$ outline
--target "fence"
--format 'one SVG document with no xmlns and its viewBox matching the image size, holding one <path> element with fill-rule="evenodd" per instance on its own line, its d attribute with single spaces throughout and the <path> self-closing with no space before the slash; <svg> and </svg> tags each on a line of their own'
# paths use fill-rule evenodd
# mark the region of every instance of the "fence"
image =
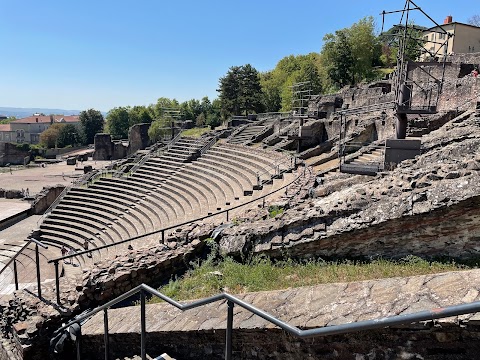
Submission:
<svg viewBox="0 0 480 360">
<path fill-rule="evenodd" d="M 256 307 L 230 294 L 224 292 L 207 298 L 184 304 L 178 302 L 161 293 L 145 284 L 141 284 L 113 300 L 71 321 L 57 330 L 55 334 L 68 329 L 73 325 L 87 320 L 97 313 L 104 311 L 104 352 L 105 360 L 109 360 L 108 309 L 113 306 L 139 293 L 141 313 L 140 352 L 142 360 L 146 360 L 146 294 L 154 295 L 180 310 L 185 311 L 223 300 L 227 301 L 227 317 L 225 347 L 225 360 L 232 360 L 232 342 L 234 315 L 234 309 L 236 305 L 262 318 L 294 336 L 301 338 L 309 338 L 342 334 L 408 324 L 412 323 L 473 313 L 480 311 L 480 301 L 412 313 L 342 324 L 303 330 L 287 323 Z M 77 341 L 77 360 L 81 359 L 79 346 L 81 342 Z"/>
</svg>

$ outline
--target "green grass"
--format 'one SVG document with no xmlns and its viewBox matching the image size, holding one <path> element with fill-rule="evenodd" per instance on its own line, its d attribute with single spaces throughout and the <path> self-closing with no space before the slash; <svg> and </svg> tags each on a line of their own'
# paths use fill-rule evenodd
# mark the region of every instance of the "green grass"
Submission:
<svg viewBox="0 0 480 360">
<path fill-rule="evenodd" d="M 194 128 L 185 130 L 182 132 L 182 136 L 191 137 L 199 137 L 205 133 L 209 131 L 210 131 L 210 127 L 196 128 L 196 127 Z"/>
<path fill-rule="evenodd" d="M 285 210 L 281 207 L 274 205 L 276 206 L 270 206 L 268 209 L 269 213 L 269 217 L 272 218 L 276 217 L 278 215 L 283 213 L 284 211 Z"/>
<path fill-rule="evenodd" d="M 266 291 L 338 282 L 347 282 L 395 277 L 403 277 L 466 269 L 470 267 L 452 262 L 441 263 L 437 262 L 429 262 L 416 257 L 410 257 L 398 261 L 376 260 L 369 262 L 356 262 L 350 261 L 338 262 L 310 261 L 303 263 L 297 263 L 293 261 L 286 261 L 274 263 L 268 259 L 260 257 L 256 257 L 246 264 L 239 263 L 228 257 L 217 263 L 211 260 L 207 260 L 201 265 L 197 264 L 180 279 L 174 279 L 158 290 L 166 295 L 179 300 L 197 299 L 209 296 L 225 291 L 235 294 L 256 291 Z M 153 298 L 150 303 L 159 302 L 158 298 Z"/>
</svg>

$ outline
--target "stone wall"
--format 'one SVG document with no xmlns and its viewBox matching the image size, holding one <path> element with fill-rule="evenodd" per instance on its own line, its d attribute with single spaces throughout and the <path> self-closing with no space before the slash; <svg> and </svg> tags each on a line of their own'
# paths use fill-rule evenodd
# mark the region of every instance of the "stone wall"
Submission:
<svg viewBox="0 0 480 360">
<path fill-rule="evenodd" d="M 94 140 L 94 145 L 95 151 L 93 156 L 93 160 L 112 160 L 113 152 L 113 146 L 112 139 L 110 134 L 100 134 L 100 133 L 95 135 Z"/>
<path fill-rule="evenodd" d="M 224 252 L 237 255 L 251 250 L 273 256 L 326 257 L 400 257 L 411 254 L 427 257 L 449 256 L 464 259 L 480 257 L 480 248 L 477 243 L 480 238 L 480 137 L 476 118 L 471 117 L 462 121 L 451 121 L 441 128 L 423 137 L 423 154 L 411 160 L 404 161 L 393 171 L 368 178 L 360 178 L 357 183 L 344 184 L 334 192 L 324 191 L 323 197 L 307 201 L 302 205 L 286 211 L 275 218 L 239 225 L 225 230 L 220 245 Z M 331 180 L 317 188 L 317 194 L 322 194 L 322 189 L 335 188 L 336 180 Z"/>
<path fill-rule="evenodd" d="M 94 160 L 116 160 L 124 158 L 134 153 L 138 150 L 142 150 L 149 146 L 151 142 L 148 136 L 148 130 L 151 124 L 136 124 L 129 129 L 129 141 L 121 140 L 112 140 L 111 135 L 107 134 L 96 134 L 94 141 L 95 151 L 93 157 Z"/>
<path fill-rule="evenodd" d="M 57 198 L 61 194 L 66 187 L 63 185 L 59 185 L 55 186 L 49 187 L 44 187 L 41 192 L 36 195 L 34 202 L 32 206 L 32 214 L 36 215 L 43 214 Z"/>
<path fill-rule="evenodd" d="M 30 152 L 17 147 L 17 144 L 12 143 L 0 142 L 0 166 L 4 166 L 8 164 L 13 165 L 24 165 L 25 159 L 28 158 L 27 163 L 29 162 L 30 158 Z"/>
<path fill-rule="evenodd" d="M 268 359 L 289 360 L 322 359 L 368 360 L 401 359 L 449 360 L 460 359 L 475 359 L 480 349 L 478 338 L 480 334 L 479 317 L 472 314 L 415 324 L 303 340 L 288 334 L 238 306 L 234 307 L 233 358 L 251 360 Z M 303 288 L 242 294 L 237 297 L 294 326 L 305 329 L 338 325 L 347 323 L 421 311 L 480 300 L 480 270 L 346 283 L 326 284 Z M 147 354 L 158 355 L 165 352 L 178 359 L 224 359 L 227 304 L 218 302 L 203 307 L 183 312 L 167 304 L 147 305 Z M 138 307 L 109 310 L 110 348 L 112 357 L 132 356 L 139 353 L 140 311 Z M 91 359 L 100 359 L 103 354 L 103 314 L 99 313 L 83 326 L 83 336 L 84 354 Z"/>
<path fill-rule="evenodd" d="M 148 135 L 148 130 L 151 124 L 147 123 L 137 124 L 133 126 L 129 129 L 129 133 L 128 137 L 129 139 L 129 143 L 128 147 L 127 154 L 130 155 L 134 153 L 138 150 L 142 150 L 149 146 L 151 142 Z"/>
</svg>

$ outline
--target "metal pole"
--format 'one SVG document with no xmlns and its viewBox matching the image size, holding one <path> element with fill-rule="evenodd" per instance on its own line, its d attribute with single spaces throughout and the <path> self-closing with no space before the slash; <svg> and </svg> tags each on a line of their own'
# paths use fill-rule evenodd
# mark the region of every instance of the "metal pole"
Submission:
<svg viewBox="0 0 480 360">
<path fill-rule="evenodd" d="M 36 258 L 36 269 L 37 281 L 38 293 L 38 297 L 41 298 L 41 283 L 40 270 L 39 257 L 39 253 L 38 244 L 36 244 L 35 252 Z"/>
<path fill-rule="evenodd" d="M 165 237 L 164 230 L 162 230 L 161 233 L 162 244 L 166 243 L 165 242 Z"/>
<path fill-rule="evenodd" d="M 16 260 L 14 260 L 13 263 L 14 273 L 15 289 L 18 290 L 19 290 L 18 282 L 18 278 L 17 267 Z"/>
<path fill-rule="evenodd" d="M 228 223 L 229 219 L 229 212 L 227 209 L 226 214 L 226 220 Z"/>
<path fill-rule="evenodd" d="M 104 356 L 105 360 L 108 360 L 109 358 L 109 346 L 108 321 L 108 308 L 104 309 L 104 348 L 105 354 Z"/>
<path fill-rule="evenodd" d="M 146 314 L 145 297 L 145 293 L 142 289 L 140 293 L 141 297 L 141 358 L 142 360 L 146 360 Z"/>
<path fill-rule="evenodd" d="M 225 356 L 225 360 L 231 360 L 232 358 L 232 337 L 233 329 L 234 303 L 228 299 L 227 304 L 228 308 L 227 319 L 226 340 Z"/>
<path fill-rule="evenodd" d="M 55 273 L 56 292 L 57 305 L 58 304 L 59 306 L 61 302 L 60 299 L 60 294 L 59 275 L 59 263 L 58 261 L 54 261 Z"/>
<path fill-rule="evenodd" d="M 81 360 L 80 341 L 81 343 L 81 334 L 77 334 L 76 341 L 76 354 L 77 360 Z"/>
</svg>

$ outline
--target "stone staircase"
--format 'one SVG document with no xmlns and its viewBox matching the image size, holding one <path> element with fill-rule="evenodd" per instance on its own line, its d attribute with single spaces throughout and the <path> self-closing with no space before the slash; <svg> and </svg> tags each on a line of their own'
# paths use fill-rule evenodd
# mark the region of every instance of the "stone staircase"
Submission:
<svg viewBox="0 0 480 360">
<path fill-rule="evenodd" d="M 341 173 L 340 170 L 339 161 L 336 159 L 325 164 L 319 175 L 323 177 L 326 180 L 334 178 L 344 178 L 349 176 L 349 174 L 371 175 L 375 175 L 379 169 L 383 168 L 383 162 L 384 156 L 383 149 L 373 148 L 365 152 L 358 154 L 353 154 L 353 156 L 345 160 L 345 163 L 341 164 L 342 168 Z"/>
<path fill-rule="evenodd" d="M 255 122 L 244 127 L 238 132 L 233 134 L 233 135 L 227 142 L 231 144 L 248 144 L 255 140 L 262 135 L 266 136 L 269 129 L 271 133 L 273 124 L 277 120 L 274 118 L 270 118 L 272 119 L 267 119 Z"/>
</svg>

